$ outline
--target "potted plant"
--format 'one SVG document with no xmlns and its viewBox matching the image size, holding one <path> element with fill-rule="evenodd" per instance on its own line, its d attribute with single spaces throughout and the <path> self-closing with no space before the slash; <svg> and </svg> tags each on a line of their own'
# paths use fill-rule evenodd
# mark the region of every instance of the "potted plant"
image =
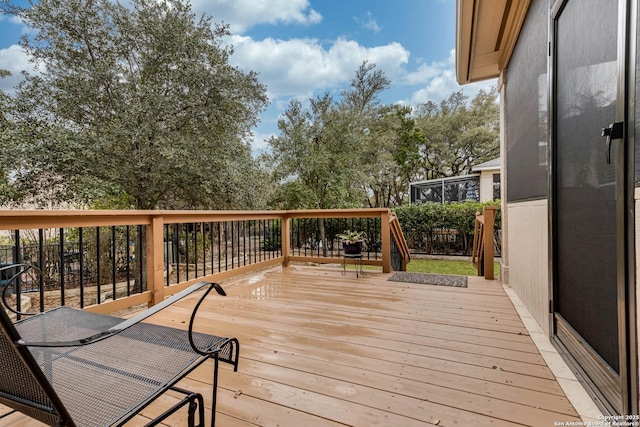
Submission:
<svg viewBox="0 0 640 427">
<path fill-rule="evenodd" d="M 367 236 L 364 231 L 355 231 L 347 230 L 342 234 L 338 234 L 337 236 L 343 244 L 343 249 L 345 254 L 360 254 L 362 251 L 363 242 L 366 241 Z"/>
</svg>

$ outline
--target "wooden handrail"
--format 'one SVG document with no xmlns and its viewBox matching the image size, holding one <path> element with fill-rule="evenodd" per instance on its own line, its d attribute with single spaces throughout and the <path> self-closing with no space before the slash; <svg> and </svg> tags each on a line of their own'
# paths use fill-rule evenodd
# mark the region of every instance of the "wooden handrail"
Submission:
<svg viewBox="0 0 640 427">
<path fill-rule="evenodd" d="M 484 206 L 482 213 L 478 212 L 476 216 L 472 257 L 472 264 L 477 270 L 478 277 L 484 275 L 485 279 L 490 280 L 494 280 L 494 244 L 493 240 L 495 219 L 497 206 Z"/>
</svg>

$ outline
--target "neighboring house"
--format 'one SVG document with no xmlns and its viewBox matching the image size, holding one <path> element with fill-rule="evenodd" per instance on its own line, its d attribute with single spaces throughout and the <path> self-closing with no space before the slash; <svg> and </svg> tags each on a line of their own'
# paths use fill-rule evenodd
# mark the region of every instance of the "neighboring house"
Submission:
<svg viewBox="0 0 640 427">
<path fill-rule="evenodd" d="M 472 172 L 480 173 L 479 183 L 480 191 L 480 202 L 483 202 L 500 199 L 501 197 L 501 157 L 497 158 L 472 167 Z"/>
<path fill-rule="evenodd" d="M 640 126 L 638 34 L 638 2 L 626 0 L 457 0 L 456 64 L 458 81 L 462 84 L 498 77 L 501 109 L 503 280 L 514 290 L 601 409 L 610 414 L 639 414 L 638 377 L 638 286 L 637 267 L 640 215 L 636 212 L 640 198 L 640 143 L 635 142 L 636 126 Z"/>
<path fill-rule="evenodd" d="M 431 202 L 446 203 L 468 201 L 482 202 L 494 200 L 500 198 L 500 170 L 501 160 L 499 158 L 477 165 L 472 168 L 472 174 L 414 182 L 410 183 L 409 188 L 410 199 L 411 203 L 418 203 Z"/>
</svg>

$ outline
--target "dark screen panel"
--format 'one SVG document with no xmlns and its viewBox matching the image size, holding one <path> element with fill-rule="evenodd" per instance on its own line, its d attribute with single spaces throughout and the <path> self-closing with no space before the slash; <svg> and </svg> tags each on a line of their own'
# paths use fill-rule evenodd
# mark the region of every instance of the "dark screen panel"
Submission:
<svg viewBox="0 0 640 427">
<path fill-rule="evenodd" d="M 636 35 L 637 41 L 636 58 L 635 69 L 636 67 L 635 82 L 635 100 L 636 98 L 635 107 L 635 137 L 634 156 L 635 164 L 634 168 L 635 170 L 635 185 L 636 187 L 640 186 L 640 102 L 637 101 L 640 100 L 640 31 L 637 31 Z M 640 13 L 638 13 L 637 20 L 637 28 L 640 28 Z"/>
<path fill-rule="evenodd" d="M 616 170 L 615 157 L 616 145 L 612 146 L 612 162 L 607 164 L 601 129 L 616 120 L 618 66 L 617 61 L 617 32 L 610 30 L 617 28 L 617 0 L 570 0 L 557 18 L 556 79 L 556 136 L 554 146 L 556 170 L 555 184 L 556 220 L 556 309 L 584 339 L 615 371 L 619 373 L 617 298 Z"/>
<path fill-rule="evenodd" d="M 548 194 L 547 145 L 548 138 L 547 123 L 547 95 L 548 91 L 547 70 L 548 35 L 546 31 L 548 16 L 548 0 L 533 0 L 528 14 L 507 70 L 506 99 L 506 150 L 508 170 L 506 178 L 507 182 L 507 202 L 545 198 Z"/>
</svg>

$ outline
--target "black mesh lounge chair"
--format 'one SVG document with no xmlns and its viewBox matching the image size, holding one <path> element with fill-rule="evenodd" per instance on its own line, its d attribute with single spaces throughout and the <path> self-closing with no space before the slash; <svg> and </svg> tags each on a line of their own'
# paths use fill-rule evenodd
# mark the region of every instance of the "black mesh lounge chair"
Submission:
<svg viewBox="0 0 640 427">
<path fill-rule="evenodd" d="M 204 409 L 202 395 L 178 388 L 175 384 L 207 359 L 214 359 L 211 425 L 215 424 L 218 361 L 230 363 L 237 370 L 239 343 L 235 338 L 227 338 L 193 332 L 194 320 L 199 306 L 212 289 L 224 296 L 224 290 L 216 283 L 200 282 L 128 320 L 66 307 L 59 307 L 13 323 L 5 310 L 0 308 L 0 403 L 51 426 L 100 426 L 123 425 L 168 389 L 184 395 L 184 399 L 149 423 L 155 425 L 186 405 L 188 409 L 189 426 L 204 426 Z M 140 322 L 148 317 L 195 291 L 209 286 L 194 308 L 188 330 L 183 330 Z M 9 284 L 33 267 L 29 265 L 12 265 L 13 271 L 19 271 L 9 280 Z M 2 295 L 4 305 L 15 313 L 17 309 L 7 307 L 5 285 Z"/>
</svg>

